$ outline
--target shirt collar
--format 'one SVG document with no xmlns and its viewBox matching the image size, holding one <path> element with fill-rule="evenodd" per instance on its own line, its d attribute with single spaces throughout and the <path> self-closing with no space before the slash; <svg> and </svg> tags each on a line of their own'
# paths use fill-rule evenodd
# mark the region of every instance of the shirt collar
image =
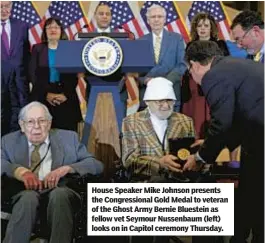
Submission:
<svg viewBox="0 0 265 243">
<path fill-rule="evenodd" d="M 50 141 L 49 137 L 48 135 L 44 141 L 45 144 L 48 145 L 49 145 Z M 28 144 L 29 148 L 34 145 L 29 141 L 28 140 Z"/>
<path fill-rule="evenodd" d="M 8 19 L 4 21 L 1 21 L 1 23 L 6 23 L 6 25 L 9 25 L 10 23 L 10 19 Z"/>
<path fill-rule="evenodd" d="M 162 41 L 163 34 L 163 30 L 162 30 L 159 35 L 159 36 Z M 157 36 L 153 31 L 152 33 L 154 41 Z"/>
<path fill-rule="evenodd" d="M 97 28 L 97 32 L 100 33 L 104 33 L 102 32 L 106 33 L 110 33 L 111 32 L 111 28 L 109 27 L 105 29 L 103 29 Z"/>
</svg>

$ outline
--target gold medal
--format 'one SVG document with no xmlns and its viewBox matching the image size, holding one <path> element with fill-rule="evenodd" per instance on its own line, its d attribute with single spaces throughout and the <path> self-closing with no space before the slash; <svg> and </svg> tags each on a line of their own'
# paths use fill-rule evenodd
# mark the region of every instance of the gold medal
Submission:
<svg viewBox="0 0 265 243">
<path fill-rule="evenodd" d="M 188 150 L 184 148 L 180 149 L 179 149 L 177 153 L 178 158 L 184 161 L 184 160 L 188 160 L 187 159 L 190 154 L 189 150 Z"/>
</svg>

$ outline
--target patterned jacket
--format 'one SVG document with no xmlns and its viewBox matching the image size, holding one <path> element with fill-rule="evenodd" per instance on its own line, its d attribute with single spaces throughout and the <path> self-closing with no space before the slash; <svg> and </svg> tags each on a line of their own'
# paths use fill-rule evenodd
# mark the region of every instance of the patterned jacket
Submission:
<svg viewBox="0 0 265 243">
<path fill-rule="evenodd" d="M 157 137 L 156 133 L 153 127 L 148 109 L 142 111 L 128 116 L 123 120 L 122 129 L 123 134 L 122 139 L 122 159 L 124 166 L 132 172 L 134 176 L 142 177 L 148 180 L 148 177 L 159 175 L 159 159 L 169 152 L 168 142 L 165 151 L 164 151 L 161 143 Z M 192 119 L 180 113 L 173 112 L 168 122 L 167 135 L 167 139 L 187 137 L 194 137 L 195 133 Z"/>
</svg>

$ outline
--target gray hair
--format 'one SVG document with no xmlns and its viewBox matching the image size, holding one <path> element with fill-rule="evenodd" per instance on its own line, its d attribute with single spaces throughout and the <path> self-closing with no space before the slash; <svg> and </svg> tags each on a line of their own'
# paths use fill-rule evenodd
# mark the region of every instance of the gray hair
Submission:
<svg viewBox="0 0 265 243">
<path fill-rule="evenodd" d="M 52 120 L 52 117 L 47 107 L 43 104 L 37 101 L 34 101 L 30 103 L 25 106 L 20 110 L 19 115 L 18 117 L 19 121 L 24 121 L 26 119 L 26 115 L 28 112 L 32 107 L 38 107 L 42 108 L 45 112 L 45 118 L 50 121 Z"/>
<path fill-rule="evenodd" d="M 165 18 L 166 16 L 166 10 L 165 10 L 163 6 L 162 8 L 162 6 L 157 4 L 153 4 L 152 6 L 147 9 L 146 15 L 147 19 L 150 15 L 150 11 L 153 9 L 155 9 L 159 8 L 163 11 Z"/>
</svg>

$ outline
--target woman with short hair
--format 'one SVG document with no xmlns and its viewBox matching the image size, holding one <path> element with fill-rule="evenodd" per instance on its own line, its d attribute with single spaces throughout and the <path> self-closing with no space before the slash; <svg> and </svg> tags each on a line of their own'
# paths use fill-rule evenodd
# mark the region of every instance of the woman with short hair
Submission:
<svg viewBox="0 0 265 243">
<path fill-rule="evenodd" d="M 42 42 L 33 46 L 29 72 L 30 74 L 30 80 L 33 85 L 31 96 L 31 100 L 39 101 L 47 106 L 53 118 L 52 127 L 77 131 L 78 124 L 82 119 L 82 117 L 78 97 L 76 93 L 76 87 L 78 83 L 77 74 L 73 73 L 59 73 L 55 66 L 55 59 L 59 40 L 63 40 L 67 39 L 61 23 L 58 19 L 52 17 L 46 20 L 44 26 L 41 38 Z"/>
</svg>

